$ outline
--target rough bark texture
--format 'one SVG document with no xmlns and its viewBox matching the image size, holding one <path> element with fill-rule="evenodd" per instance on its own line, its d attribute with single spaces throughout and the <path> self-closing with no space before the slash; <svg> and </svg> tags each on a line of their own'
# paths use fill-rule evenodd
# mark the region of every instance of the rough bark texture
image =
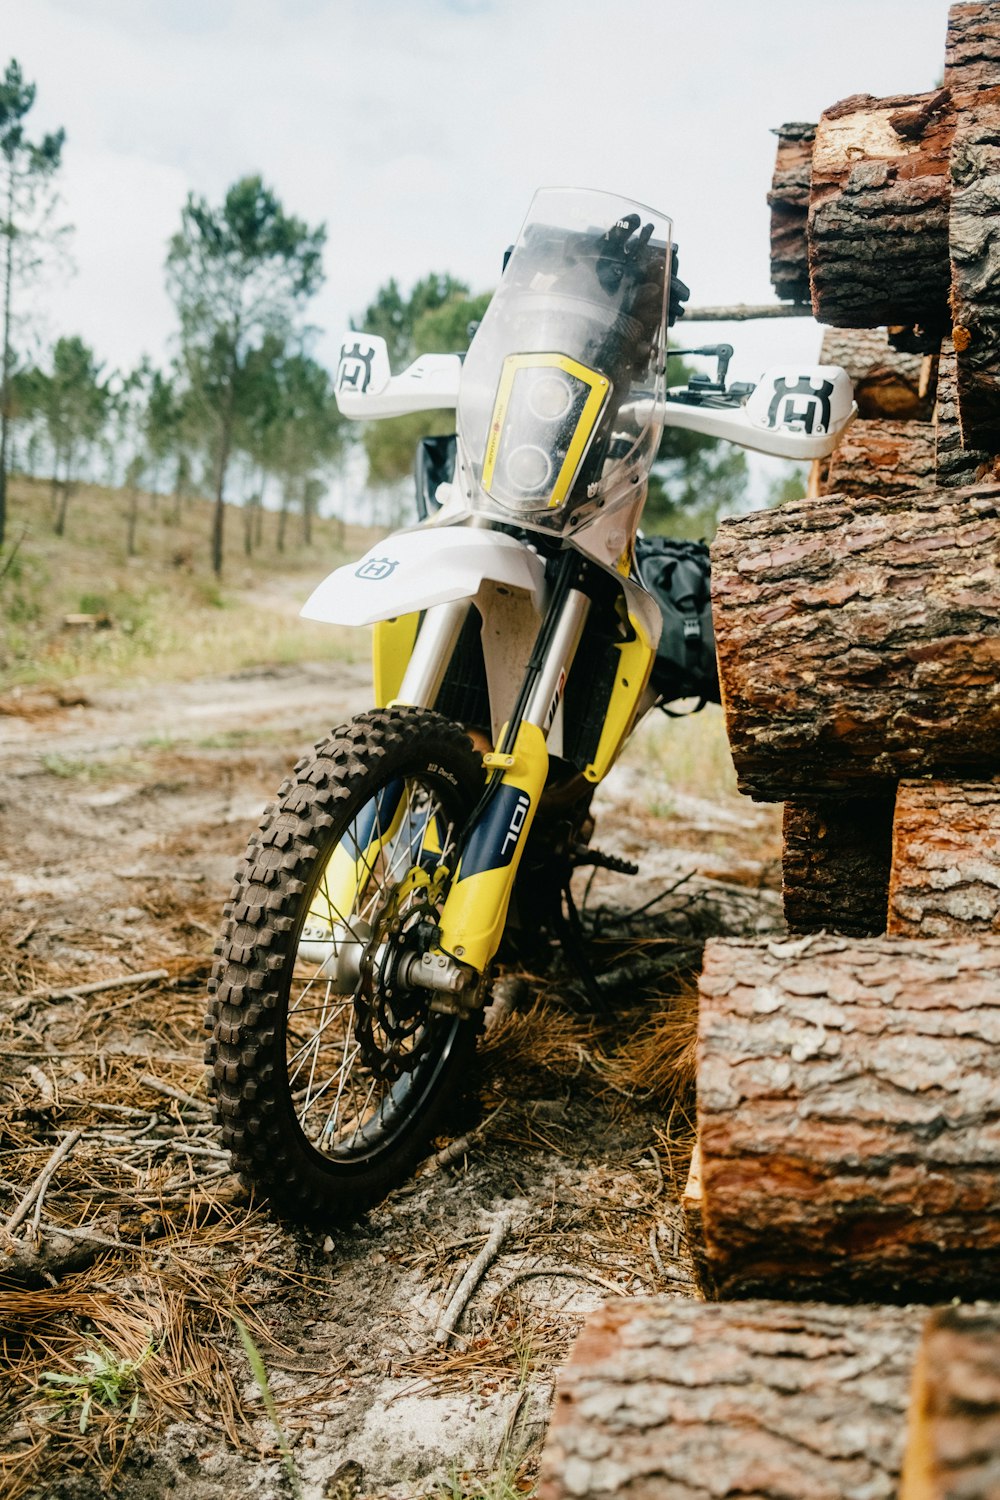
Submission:
<svg viewBox="0 0 1000 1500">
<path fill-rule="evenodd" d="M 914 490 L 930 490 L 936 487 L 936 459 L 935 430 L 932 422 L 870 420 L 853 422 L 832 456 L 827 478 L 827 490 L 849 496 L 898 496 Z"/>
<path fill-rule="evenodd" d="M 897 351 L 890 346 L 886 329 L 851 329 L 829 328 L 824 332 L 820 357 L 820 363 L 838 365 L 845 369 L 854 383 L 854 393 L 861 419 L 930 420 L 933 410 L 933 377 L 936 360 L 929 356 Z"/>
<path fill-rule="evenodd" d="M 766 1301 L 729 1305 L 685 1303 L 664 1299 L 611 1301 L 590 1315 L 558 1379 L 555 1407 L 542 1458 L 540 1500 L 625 1496 L 632 1500 L 720 1500 L 736 1496 L 786 1500 L 894 1500 L 902 1457 L 907 1397 L 925 1309 L 888 1307 L 788 1306 Z"/>
<path fill-rule="evenodd" d="M 713 614 L 728 735 L 742 790 L 763 801 L 836 792 L 878 793 L 873 784 L 926 774 L 993 776 L 1000 765 L 1000 485 L 906 495 L 899 497 L 805 499 L 723 522 L 712 547 Z"/>
<path fill-rule="evenodd" d="M 809 199 L 812 149 L 816 125 L 793 121 L 777 128 L 778 146 L 772 186 L 766 200 L 771 208 L 771 280 L 778 299 L 808 303 L 810 298 L 806 232 Z"/>
<path fill-rule="evenodd" d="M 936 473 L 939 487 L 956 487 L 971 484 L 992 472 L 994 460 L 986 450 L 965 448 L 963 444 L 958 413 L 956 355 L 950 337 L 942 345 L 938 371 L 937 394 L 934 417 Z"/>
<path fill-rule="evenodd" d="M 794 933 L 826 931 L 852 936 L 870 936 L 885 932 L 891 858 L 894 798 L 890 796 L 835 799 L 794 799 L 784 803 L 783 828 L 782 889 L 786 922 Z"/>
<path fill-rule="evenodd" d="M 957 393 L 963 444 L 968 448 L 982 448 L 993 454 L 1000 453 L 1000 86 L 992 91 L 966 97 L 969 103 L 959 109 L 950 160 L 952 186 L 949 239 L 952 273 L 951 283 L 952 335 L 957 356 Z M 1000 7 L 994 6 L 996 31 L 1000 34 Z"/>
<path fill-rule="evenodd" d="M 880 98 L 856 94 L 825 111 L 818 125 L 813 151 L 808 233 L 808 249 L 813 312 L 820 321 L 844 328 L 913 323 L 946 327 L 949 282 L 948 215 L 950 188 L 948 162 L 953 126 L 948 89 L 929 94 Z"/>
<path fill-rule="evenodd" d="M 698 1101 L 704 1224 L 709 1263 L 721 1296 L 765 1295 L 910 1299 L 995 1292 L 1000 1250 L 1000 1090 L 1000 942 L 813 937 L 782 942 L 710 941 L 699 988 Z"/>
<path fill-rule="evenodd" d="M 1000 936 L 1000 781 L 979 782 L 903 781 L 898 790 L 893 831 L 891 880 L 889 893 L 888 934 L 919 937 L 971 936 L 980 932 Z"/>
<path fill-rule="evenodd" d="M 995 0 L 977 0 L 977 3 L 961 3 L 950 6 L 946 39 L 944 84 L 957 92 L 968 92 L 996 87 L 1000 81 L 1000 14 Z"/>
<path fill-rule="evenodd" d="M 927 1320 L 919 1348 L 910 1405 L 900 1500 L 994 1500 L 1000 1493 L 1000 1310 L 996 1306 L 960 1307 L 941 1308 Z"/>
</svg>

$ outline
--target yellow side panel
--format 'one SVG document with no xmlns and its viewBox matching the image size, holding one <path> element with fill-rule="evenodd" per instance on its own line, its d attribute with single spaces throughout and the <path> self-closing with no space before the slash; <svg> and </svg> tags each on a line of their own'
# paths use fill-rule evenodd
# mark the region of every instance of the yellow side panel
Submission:
<svg viewBox="0 0 1000 1500">
<path fill-rule="evenodd" d="M 413 613 L 377 623 L 373 628 L 373 672 L 375 705 L 381 709 L 397 697 L 412 651 L 420 621 L 420 613 Z"/>
<path fill-rule="evenodd" d="M 619 657 L 614 686 L 607 707 L 603 728 L 593 762 L 584 769 L 585 778 L 595 783 L 600 782 L 614 763 L 634 720 L 639 701 L 646 686 L 655 660 L 655 646 L 646 640 L 638 622 L 630 614 L 629 618 L 635 637 L 617 646 Z"/>
</svg>

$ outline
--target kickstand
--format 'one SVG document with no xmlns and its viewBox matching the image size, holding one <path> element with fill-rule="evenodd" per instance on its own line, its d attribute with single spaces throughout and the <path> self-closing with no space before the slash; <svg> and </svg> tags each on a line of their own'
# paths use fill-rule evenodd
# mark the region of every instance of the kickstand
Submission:
<svg viewBox="0 0 1000 1500">
<path fill-rule="evenodd" d="M 601 1015 L 609 1014 L 608 1002 L 600 989 L 586 950 L 586 942 L 576 906 L 568 882 L 562 888 L 553 906 L 553 925 L 567 962 L 576 974 L 590 1002 Z"/>
</svg>

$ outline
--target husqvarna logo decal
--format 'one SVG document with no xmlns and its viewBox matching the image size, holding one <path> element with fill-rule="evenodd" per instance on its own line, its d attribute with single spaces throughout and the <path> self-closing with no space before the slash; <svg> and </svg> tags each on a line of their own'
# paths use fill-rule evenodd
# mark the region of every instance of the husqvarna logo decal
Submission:
<svg viewBox="0 0 1000 1500">
<path fill-rule="evenodd" d="M 794 384 L 789 384 L 782 378 L 774 381 L 774 392 L 768 411 L 768 426 L 774 428 L 778 426 L 791 427 L 798 425 L 808 434 L 812 434 L 814 430 L 820 433 L 829 431 L 831 412 L 830 398 L 833 391 L 833 383 L 823 379 L 816 388 L 807 375 L 801 375 Z M 800 396 L 805 399 L 797 402 L 795 398 Z"/>
<path fill-rule="evenodd" d="M 372 581 L 380 581 L 390 576 L 398 565 L 398 561 L 387 558 L 368 558 L 355 571 L 355 576 L 361 579 Z"/>
<path fill-rule="evenodd" d="M 363 394 L 370 387 L 374 350 L 371 346 L 365 347 L 356 341 L 352 349 L 342 346 L 337 378 L 337 389 L 342 390 L 346 388 Z"/>
</svg>

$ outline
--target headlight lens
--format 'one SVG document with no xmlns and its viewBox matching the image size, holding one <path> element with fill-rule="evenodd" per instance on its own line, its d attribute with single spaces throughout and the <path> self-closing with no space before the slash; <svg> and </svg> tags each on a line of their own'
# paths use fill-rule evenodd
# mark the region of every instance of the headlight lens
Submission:
<svg viewBox="0 0 1000 1500">
<path fill-rule="evenodd" d="M 482 475 L 483 488 L 496 501 L 508 508 L 523 512 L 555 509 L 567 500 L 611 390 L 606 376 L 560 354 L 511 355 L 505 359 L 492 416 Z"/>
</svg>

